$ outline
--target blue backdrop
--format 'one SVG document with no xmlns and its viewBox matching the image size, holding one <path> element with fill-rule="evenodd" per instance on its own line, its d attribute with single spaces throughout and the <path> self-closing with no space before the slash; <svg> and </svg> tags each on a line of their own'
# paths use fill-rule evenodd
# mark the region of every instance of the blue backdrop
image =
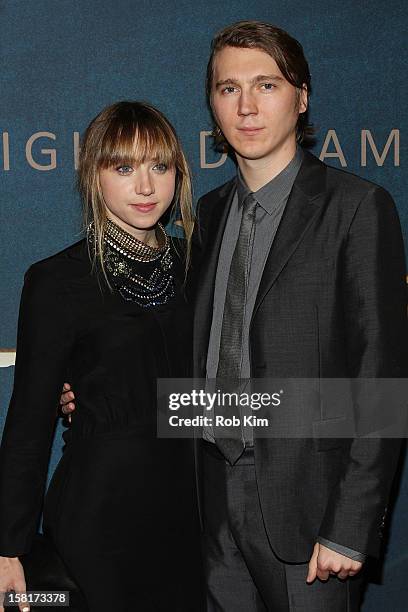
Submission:
<svg viewBox="0 0 408 612">
<path fill-rule="evenodd" d="M 102 107 L 121 99 L 144 99 L 159 107 L 170 118 L 179 133 L 193 171 L 196 197 L 228 179 L 235 167 L 211 151 L 208 134 L 211 124 L 205 103 L 204 78 L 211 37 L 221 27 L 241 19 L 262 19 L 284 28 L 302 42 L 312 72 L 311 118 L 318 130 L 314 152 L 330 164 L 347 169 L 387 187 L 397 203 L 406 240 L 408 229 L 408 208 L 403 194 L 407 192 L 405 123 L 407 90 L 404 48 L 408 21 L 405 1 L 303 1 L 232 0 L 228 2 L 175 0 L 165 3 L 154 0 L 11 0 L 0 2 L 1 44 L 0 171 L 1 182 L 0 227 L 0 301 L 1 315 L 0 344 L 0 429 L 3 423 L 11 390 L 17 313 L 23 273 L 32 262 L 48 256 L 78 239 L 81 227 L 79 202 L 74 187 L 78 135 Z M 389 543 L 382 574 L 368 590 L 364 607 L 365 612 L 381 610 L 405 611 L 408 594 L 408 528 L 405 517 L 408 506 L 408 472 L 403 470 L 390 529 Z M 52 470 L 60 454 L 59 430 L 52 457 Z"/>
</svg>

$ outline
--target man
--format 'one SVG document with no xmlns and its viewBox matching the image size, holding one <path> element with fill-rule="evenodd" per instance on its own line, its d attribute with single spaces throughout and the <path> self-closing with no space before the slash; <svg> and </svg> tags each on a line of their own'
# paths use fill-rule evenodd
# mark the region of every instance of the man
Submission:
<svg viewBox="0 0 408 612">
<path fill-rule="evenodd" d="M 309 69 L 300 44 L 279 28 L 260 22 L 240 22 L 224 29 L 214 39 L 207 74 L 207 92 L 215 123 L 215 138 L 227 143 L 238 164 L 237 176 L 199 201 L 196 246 L 200 267 L 194 268 L 198 282 L 195 318 L 194 375 L 203 378 L 396 378 L 406 376 L 405 262 L 399 222 L 392 199 L 382 188 L 350 174 L 326 166 L 298 145 L 307 135 L 307 106 L 311 89 Z M 345 611 L 358 609 L 361 588 L 360 570 L 367 555 L 378 556 L 388 497 L 399 453 L 399 444 L 382 438 L 356 439 L 324 437 L 329 411 L 322 414 L 318 438 L 258 438 L 249 427 L 235 440 L 222 430 L 206 426 L 199 448 L 199 473 L 209 605 L 210 610 L 233 612 L 267 610 Z M 73 400 L 68 393 L 63 401 Z"/>
<path fill-rule="evenodd" d="M 305 134 L 310 77 L 301 46 L 284 32 L 266 23 L 243 22 L 227 27 L 214 38 L 207 76 L 207 91 L 216 126 L 216 137 L 225 139 L 237 159 L 238 177 L 200 199 L 198 218 L 202 264 L 195 317 L 195 376 L 230 376 L 238 370 L 241 377 L 400 377 L 405 369 L 406 322 L 404 300 L 404 254 L 398 219 L 390 196 L 381 188 L 341 171 L 329 168 L 295 144 Z M 221 458 L 225 447 L 215 430 L 204 432 L 203 473 L 204 528 L 209 592 L 214 609 L 230 611 L 264 609 L 347 610 L 358 606 L 357 579 L 340 581 L 359 572 L 365 555 L 378 553 L 380 529 L 399 450 L 392 440 L 302 439 L 251 439 L 250 432 L 244 431 L 244 452 L 232 454 L 232 465 Z"/>
</svg>

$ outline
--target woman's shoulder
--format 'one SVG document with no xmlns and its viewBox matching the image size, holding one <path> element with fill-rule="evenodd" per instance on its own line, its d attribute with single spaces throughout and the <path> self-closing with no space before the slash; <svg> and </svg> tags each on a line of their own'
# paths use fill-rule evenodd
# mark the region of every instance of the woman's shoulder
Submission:
<svg viewBox="0 0 408 612">
<path fill-rule="evenodd" d="M 172 254 L 173 262 L 173 272 L 179 279 L 182 283 L 186 272 L 187 250 L 187 239 L 180 237 L 170 236 L 170 249 Z"/>
<path fill-rule="evenodd" d="M 169 245 L 170 243 L 170 248 L 172 252 L 173 256 L 176 256 L 184 264 L 187 250 L 187 241 L 184 237 L 174 236 L 169 236 L 170 240 Z"/>
<path fill-rule="evenodd" d="M 25 275 L 25 281 L 46 284 L 58 282 L 66 282 L 90 273 L 91 265 L 86 239 L 83 239 L 48 257 L 34 263 L 29 267 Z"/>
</svg>

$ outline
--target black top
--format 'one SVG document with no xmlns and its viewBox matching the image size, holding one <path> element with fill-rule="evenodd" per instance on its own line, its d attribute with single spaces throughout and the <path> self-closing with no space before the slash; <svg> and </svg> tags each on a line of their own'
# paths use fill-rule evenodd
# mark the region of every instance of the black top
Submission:
<svg viewBox="0 0 408 612">
<path fill-rule="evenodd" d="M 156 377 L 188 377 L 191 345 L 191 320 L 181 287 L 184 275 L 183 263 L 173 242 L 174 272 L 177 294 L 166 304 L 152 308 L 143 308 L 120 297 L 119 293 L 110 291 L 103 279 L 92 272 L 86 241 L 82 240 L 61 252 L 30 267 L 26 275 L 20 306 L 14 388 L 4 431 L 0 457 L 0 555 L 17 556 L 29 551 L 41 511 L 50 452 L 62 383 L 68 380 L 75 391 L 77 408 L 70 429 L 63 435 L 67 444 L 127 430 L 143 437 L 156 437 Z"/>
</svg>

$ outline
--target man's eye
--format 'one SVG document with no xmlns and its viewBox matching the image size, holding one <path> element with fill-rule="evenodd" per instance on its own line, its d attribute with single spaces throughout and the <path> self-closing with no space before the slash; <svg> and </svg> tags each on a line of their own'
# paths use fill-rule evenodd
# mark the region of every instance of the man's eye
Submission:
<svg viewBox="0 0 408 612">
<path fill-rule="evenodd" d="M 261 87 L 268 91 L 270 91 L 274 89 L 275 85 L 272 83 L 265 83 L 261 84 Z"/>
<path fill-rule="evenodd" d="M 234 92 L 236 88 L 232 86 L 227 86 L 223 88 L 222 93 L 224 93 L 229 94 Z"/>
<path fill-rule="evenodd" d="M 159 173 L 164 173 L 166 172 L 168 168 L 166 164 L 164 163 L 157 163 L 153 168 L 153 170 L 157 171 Z"/>
<path fill-rule="evenodd" d="M 133 173 L 133 168 L 130 166 L 124 165 L 119 167 L 118 166 L 117 171 L 120 173 L 118 174 L 126 175 L 131 173 L 132 171 Z"/>
</svg>

